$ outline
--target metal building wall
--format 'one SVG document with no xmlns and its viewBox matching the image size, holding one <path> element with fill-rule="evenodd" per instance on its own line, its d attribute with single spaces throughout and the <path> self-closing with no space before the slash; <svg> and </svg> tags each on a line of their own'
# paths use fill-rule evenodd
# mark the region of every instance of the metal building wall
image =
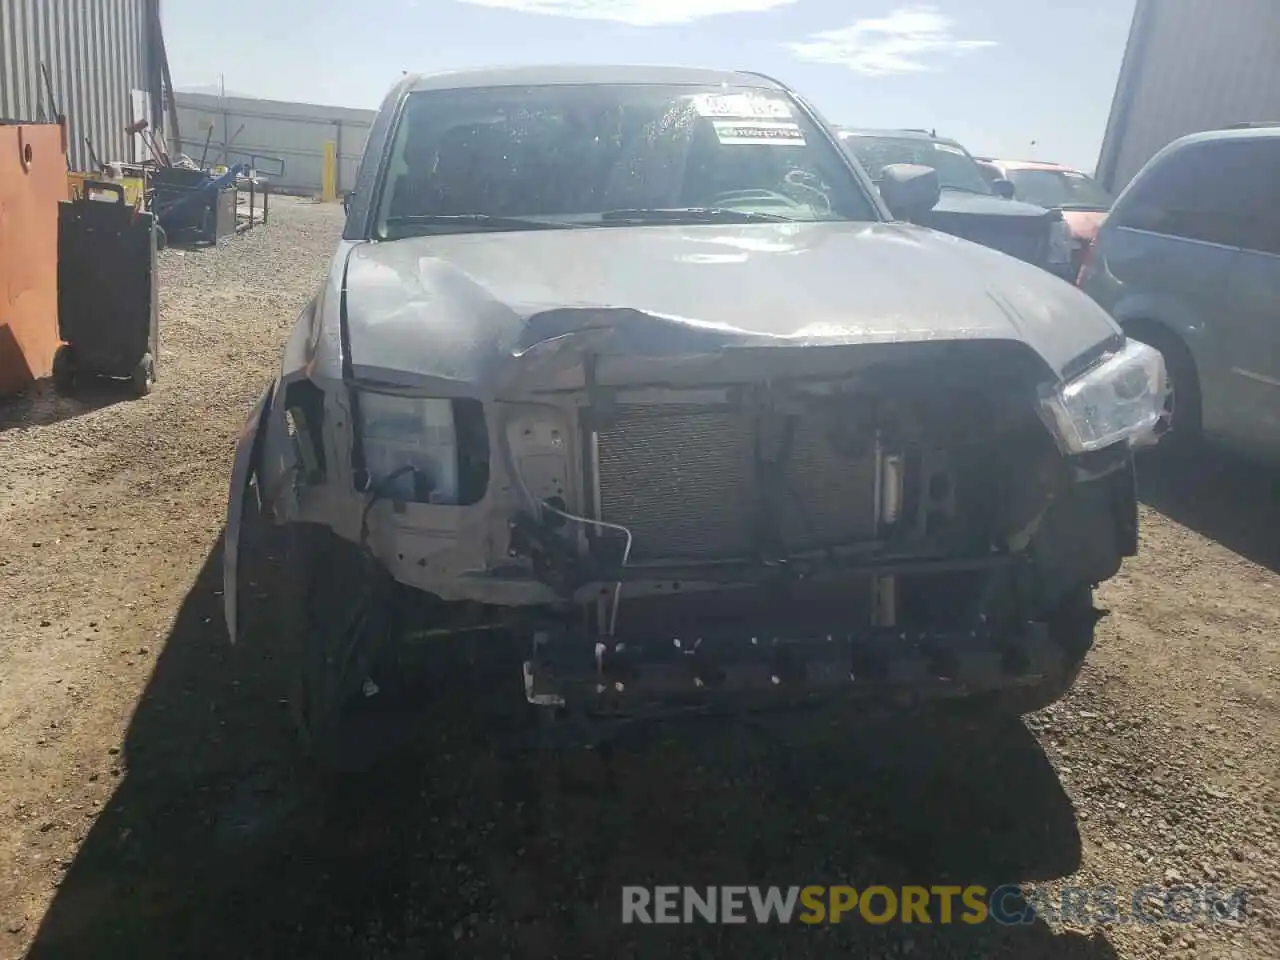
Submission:
<svg viewBox="0 0 1280 960">
<path fill-rule="evenodd" d="M 279 158 L 284 170 L 277 176 L 267 163 L 259 163 L 256 168 L 272 182 L 273 188 L 314 194 L 321 191 L 324 143 L 331 140 L 338 144 L 337 188 L 341 192 L 352 187 L 375 111 L 288 102 L 178 92 L 175 97 L 182 139 L 181 151 L 199 161 L 208 140 L 208 163 L 252 162 L 254 156 Z"/>
<path fill-rule="evenodd" d="M 1098 180 L 1114 191 L 1121 190 L 1155 153 L 1180 136 L 1243 121 L 1280 121 L 1280 0 L 1137 0 L 1132 27 L 1097 168 Z"/>
<path fill-rule="evenodd" d="M 0 0 L 0 120 L 53 120 L 40 64 L 48 67 L 57 110 L 66 115 L 69 127 L 68 154 L 72 169 L 83 170 L 92 168 L 85 137 L 91 140 L 100 159 L 130 159 L 130 148 L 140 146 L 123 131 L 128 124 L 144 116 L 154 124 L 149 99 L 144 96 L 141 116 L 135 115 L 132 91 L 149 91 L 148 11 L 154 0 Z"/>
</svg>

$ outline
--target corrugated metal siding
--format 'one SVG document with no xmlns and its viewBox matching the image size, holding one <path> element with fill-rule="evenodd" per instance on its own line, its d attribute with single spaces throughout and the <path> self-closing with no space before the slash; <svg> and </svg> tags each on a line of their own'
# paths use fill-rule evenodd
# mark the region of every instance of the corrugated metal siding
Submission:
<svg viewBox="0 0 1280 960">
<path fill-rule="evenodd" d="M 147 0 L 0 0 L 0 120 L 52 119 L 40 64 L 48 66 L 57 108 L 67 116 L 69 128 L 69 163 L 76 170 L 92 168 L 85 137 L 90 139 L 98 156 L 104 160 L 129 159 L 130 139 L 123 130 L 132 120 L 131 90 L 148 90 Z"/>
<path fill-rule="evenodd" d="M 1139 0 L 1126 65 L 1119 80 L 1110 124 L 1099 159 L 1098 176 L 1110 189 L 1120 190 L 1158 150 L 1181 136 L 1246 120 L 1280 121 L 1280 0 Z"/>
<path fill-rule="evenodd" d="M 317 193 L 321 189 L 324 142 L 332 139 L 339 144 L 338 191 L 353 188 L 357 170 L 375 111 L 288 102 L 178 92 L 175 97 L 182 136 L 182 151 L 199 161 L 211 128 L 208 163 L 250 162 L 254 155 L 277 158 L 283 162 L 283 173 L 275 177 L 265 164 L 258 168 L 279 189 Z"/>
</svg>

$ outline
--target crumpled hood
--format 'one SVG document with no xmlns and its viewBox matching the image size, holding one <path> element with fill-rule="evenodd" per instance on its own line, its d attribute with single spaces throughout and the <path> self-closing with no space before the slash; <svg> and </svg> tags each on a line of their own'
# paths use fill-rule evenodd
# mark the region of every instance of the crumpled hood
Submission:
<svg viewBox="0 0 1280 960">
<path fill-rule="evenodd" d="M 958 238 L 901 223 L 834 223 L 617 227 L 444 235 L 356 245 L 347 261 L 345 314 L 350 370 L 361 378 L 451 381 L 456 389 L 488 395 L 518 355 L 547 340 L 601 327 L 628 331 L 591 349 L 655 356 L 714 352 L 737 346 L 811 346 L 964 339 L 1024 341 L 1059 375 L 1081 356 L 1119 333 L 1111 318 L 1085 294 L 1043 270 Z"/>
</svg>

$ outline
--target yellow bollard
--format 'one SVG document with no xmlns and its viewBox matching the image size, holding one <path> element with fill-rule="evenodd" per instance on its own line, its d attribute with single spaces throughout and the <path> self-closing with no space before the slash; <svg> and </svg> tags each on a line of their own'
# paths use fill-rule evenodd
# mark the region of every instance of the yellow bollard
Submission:
<svg viewBox="0 0 1280 960">
<path fill-rule="evenodd" d="M 335 140 L 324 141 L 324 147 L 322 173 L 322 192 L 321 201 L 326 202 L 335 202 L 337 198 L 337 144 Z"/>
</svg>

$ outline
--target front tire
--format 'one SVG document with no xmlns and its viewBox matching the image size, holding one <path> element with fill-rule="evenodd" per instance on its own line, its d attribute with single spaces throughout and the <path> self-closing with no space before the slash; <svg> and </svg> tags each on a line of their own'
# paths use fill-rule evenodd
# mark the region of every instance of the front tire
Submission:
<svg viewBox="0 0 1280 960">
<path fill-rule="evenodd" d="M 325 526 L 297 522 L 286 527 L 283 554 L 283 627 L 288 655 L 292 658 L 289 706 L 303 753 L 324 772 L 338 772 L 361 768 L 372 755 L 365 744 L 351 738 L 347 720 L 353 702 L 364 695 L 363 688 L 390 632 L 392 603 L 389 577 L 355 545 L 338 537 Z"/>
</svg>

